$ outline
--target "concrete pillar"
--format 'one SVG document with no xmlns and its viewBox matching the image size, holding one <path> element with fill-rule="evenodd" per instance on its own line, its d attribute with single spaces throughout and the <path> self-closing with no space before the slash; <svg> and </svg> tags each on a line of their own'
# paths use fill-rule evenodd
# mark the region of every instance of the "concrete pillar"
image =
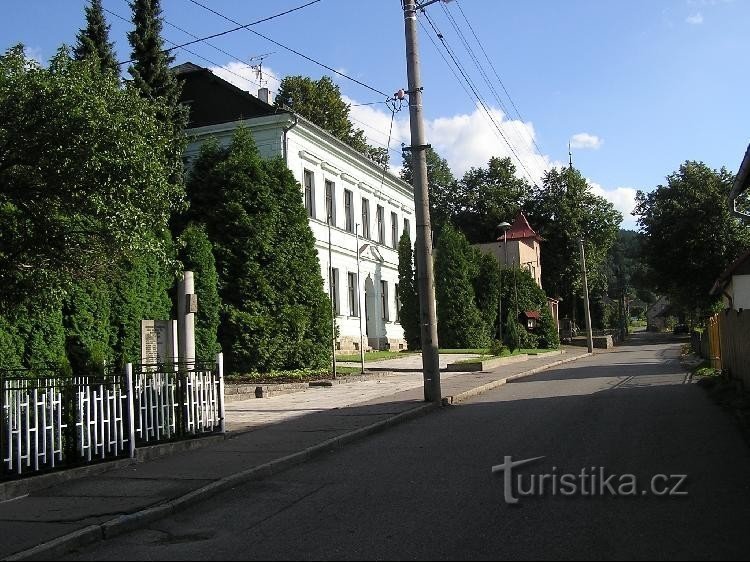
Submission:
<svg viewBox="0 0 750 562">
<path fill-rule="evenodd" d="M 178 284 L 178 297 L 177 310 L 179 357 L 179 362 L 192 363 L 195 361 L 195 314 L 197 311 L 197 297 L 194 291 L 194 276 L 192 271 L 184 271 L 183 278 Z"/>
</svg>

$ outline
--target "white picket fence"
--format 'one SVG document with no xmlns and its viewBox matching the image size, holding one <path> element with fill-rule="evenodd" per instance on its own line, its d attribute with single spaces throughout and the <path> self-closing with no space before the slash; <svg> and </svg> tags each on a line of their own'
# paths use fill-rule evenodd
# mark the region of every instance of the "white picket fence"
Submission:
<svg viewBox="0 0 750 562">
<path fill-rule="evenodd" d="M 214 364 L 206 365 L 127 365 L 124 374 L 79 377 L 33 376 L 16 372 L 0 374 L 2 415 L 0 419 L 0 451 L 2 455 L 2 474 L 6 477 L 29 475 L 42 471 L 126 456 L 134 457 L 137 446 L 225 431 L 223 357 L 219 353 Z"/>
</svg>

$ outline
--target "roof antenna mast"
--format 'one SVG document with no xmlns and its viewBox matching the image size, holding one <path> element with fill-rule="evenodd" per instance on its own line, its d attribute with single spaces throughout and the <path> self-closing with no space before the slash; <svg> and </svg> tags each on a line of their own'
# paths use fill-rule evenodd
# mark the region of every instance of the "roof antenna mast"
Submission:
<svg viewBox="0 0 750 562">
<path fill-rule="evenodd" d="M 570 140 L 568 144 L 569 154 L 569 167 L 572 171 L 573 168 L 572 155 L 571 145 Z"/>
<path fill-rule="evenodd" d="M 263 71 L 262 67 L 264 59 L 276 52 L 270 52 L 259 55 L 251 57 L 247 60 L 252 61 L 256 60 L 259 61 L 257 64 L 250 64 L 249 67 L 255 72 L 255 76 L 261 89 L 264 85 L 264 81 L 267 85 L 267 80 L 263 81 Z"/>
</svg>

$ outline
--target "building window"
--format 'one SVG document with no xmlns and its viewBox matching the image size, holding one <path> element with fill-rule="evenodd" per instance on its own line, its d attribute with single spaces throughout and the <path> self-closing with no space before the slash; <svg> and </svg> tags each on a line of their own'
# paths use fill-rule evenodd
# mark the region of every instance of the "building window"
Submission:
<svg viewBox="0 0 750 562">
<path fill-rule="evenodd" d="M 394 249 L 398 247 L 398 242 L 399 242 L 398 238 L 397 217 L 396 213 L 391 212 L 391 226 L 392 246 Z"/>
<path fill-rule="evenodd" d="M 325 183 L 325 189 L 327 221 L 334 227 L 336 223 L 335 192 L 335 185 L 332 181 L 326 180 Z"/>
<path fill-rule="evenodd" d="M 404 232 L 408 234 L 411 239 L 410 225 L 410 221 L 408 219 L 404 218 Z"/>
<path fill-rule="evenodd" d="M 338 314 L 340 313 L 339 299 L 339 280 L 338 282 L 339 270 L 336 268 L 331 268 L 330 289 L 330 297 L 333 302 L 333 308 L 335 313 Z"/>
<path fill-rule="evenodd" d="M 349 272 L 347 273 L 348 283 L 348 294 L 349 316 L 358 316 L 358 296 L 357 277 L 356 273 Z"/>
<path fill-rule="evenodd" d="M 345 218 L 346 223 L 345 226 L 347 232 L 354 232 L 354 220 L 353 197 L 353 193 L 349 190 L 344 190 L 344 196 Z"/>
<path fill-rule="evenodd" d="M 315 217 L 314 208 L 314 175 L 312 171 L 304 169 L 304 202 L 307 213 L 309 217 L 313 218 Z"/>
<path fill-rule="evenodd" d="M 396 321 L 396 322 L 400 322 L 400 313 L 401 305 L 399 293 L 399 285 L 397 282 L 394 286 L 395 298 Z"/>
<path fill-rule="evenodd" d="M 376 211 L 377 222 L 378 236 L 378 243 L 385 244 L 385 236 L 384 213 L 384 208 L 378 204 Z"/>
<path fill-rule="evenodd" d="M 387 281 L 382 280 L 380 281 L 381 291 L 381 297 L 382 319 L 386 321 L 390 320 L 389 319 L 388 308 L 388 290 Z"/>
<path fill-rule="evenodd" d="M 369 208 L 369 201 L 363 197 L 362 202 L 362 217 L 363 229 L 362 234 L 365 239 L 370 239 L 370 231 Z"/>
</svg>

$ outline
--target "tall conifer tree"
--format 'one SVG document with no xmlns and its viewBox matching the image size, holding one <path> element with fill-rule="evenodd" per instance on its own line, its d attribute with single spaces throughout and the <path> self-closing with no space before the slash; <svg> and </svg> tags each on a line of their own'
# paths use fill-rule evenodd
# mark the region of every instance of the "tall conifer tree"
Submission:
<svg viewBox="0 0 750 562">
<path fill-rule="evenodd" d="M 96 55 L 103 72 L 113 72 L 119 77 L 119 67 L 115 56 L 113 43 L 109 41 L 109 34 L 110 26 L 106 21 L 102 7 L 101 0 L 90 0 L 90 4 L 85 9 L 86 27 L 79 31 L 74 49 L 74 56 L 76 60 L 83 60 L 91 56 Z"/>
</svg>

